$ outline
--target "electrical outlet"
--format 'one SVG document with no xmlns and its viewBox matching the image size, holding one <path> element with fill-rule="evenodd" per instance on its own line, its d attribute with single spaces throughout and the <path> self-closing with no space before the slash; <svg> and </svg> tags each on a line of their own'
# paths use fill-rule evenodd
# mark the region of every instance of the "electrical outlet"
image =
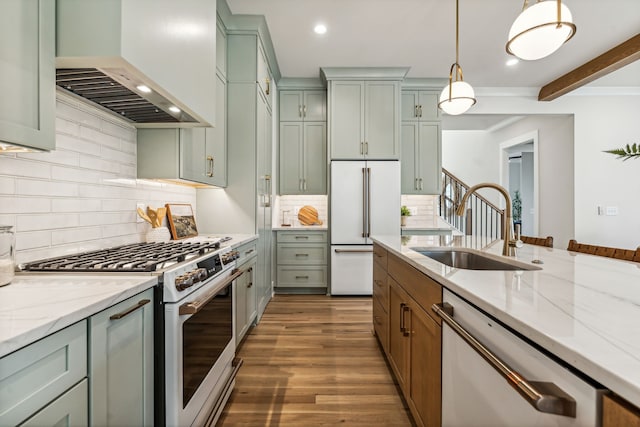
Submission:
<svg viewBox="0 0 640 427">
<path fill-rule="evenodd" d="M 301 207 L 299 206 L 295 206 L 294 209 L 294 215 L 298 215 L 298 213 Z"/>
<path fill-rule="evenodd" d="M 138 202 L 136 205 L 136 210 L 139 209 L 146 213 L 146 204 L 142 202 Z M 145 221 L 136 213 L 136 222 L 140 223 Z"/>
<path fill-rule="evenodd" d="M 616 206 L 607 206 L 606 209 L 606 215 L 609 216 L 614 216 L 618 215 L 618 207 Z"/>
</svg>

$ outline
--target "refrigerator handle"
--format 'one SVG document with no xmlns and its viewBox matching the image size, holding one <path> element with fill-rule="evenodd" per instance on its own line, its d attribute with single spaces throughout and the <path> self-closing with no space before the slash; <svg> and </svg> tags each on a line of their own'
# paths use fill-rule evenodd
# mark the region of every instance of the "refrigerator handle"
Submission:
<svg viewBox="0 0 640 427">
<path fill-rule="evenodd" d="M 369 238 L 371 233 L 371 178 L 371 168 L 367 168 L 367 223 L 367 233 L 366 237 Z"/>
<path fill-rule="evenodd" d="M 367 209 L 366 191 L 367 187 L 366 176 L 366 168 L 362 168 L 362 183 L 363 195 L 362 193 L 363 198 L 362 217 L 363 221 L 362 226 L 362 237 L 366 239 L 366 230 L 367 212 L 366 207 Z"/>
</svg>

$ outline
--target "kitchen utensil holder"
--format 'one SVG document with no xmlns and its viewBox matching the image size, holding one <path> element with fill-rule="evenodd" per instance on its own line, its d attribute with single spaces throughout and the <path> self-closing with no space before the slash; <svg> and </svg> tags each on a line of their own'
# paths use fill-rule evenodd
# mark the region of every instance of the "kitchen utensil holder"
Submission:
<svg viewBox="0 0 640 427">
<path fill-rule="evenodd" d="M 171 235 L 169 230 L 167 227 L 161 226 L 162 227 L 152 228 L 146 233 L 145 238 L 147 243 L 156 242 L 163 242 L 171 240 Z"/>
</svg>

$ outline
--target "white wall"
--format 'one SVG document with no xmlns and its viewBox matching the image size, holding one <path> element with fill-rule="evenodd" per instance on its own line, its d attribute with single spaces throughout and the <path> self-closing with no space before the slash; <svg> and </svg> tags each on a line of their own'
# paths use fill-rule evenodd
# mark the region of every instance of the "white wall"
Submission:
<svg viewBox="0 0 640 427">
<path fill-rule="evenodd" d="M 142 241 L 146 232 L 150 227 L 147 222 L 137 222 L 136 203 L 142 202 L 155 208 L 168 203 L 190 203 L 195 207 L 195 190 L 189 187 L 136 180 L 136 129 L 125 122 L 65 95 L 59 94 L 56 109 L 56 150 L 51 152 L 10 154 L 0 154 L 0 224 L 13 226 L 16 233 L 17 263 L 77 252 Z"/>
<path fill-rule="evenodd" d="M 442 166 L 469 186 L 484 182 L 500 182 L 499 154 L 498 147 L 486 131 L 442 131 Z M 478 191 L 492 203 L 504 208 L 504 203 L 496 191 L 489 189 L 482 189 Z"/>
<path fill-rule="evenodd" d="M 541 188 L 541 208 L 543 203 L 550 209 L 545 213 L 540 214 L 540 234 L 544 235 L 547 225 L 543 225 L 543 217 L 556 221 L 557 216 L 566 213 L 559 201 L 566 200 L 573 187 L 573 212 L 574 224 L 573 237 L 581 242 L 634 249 L 640 244 L 640 162 L 633 160 L 623 162 L 601 151 L 640 141 L 640 121 L 637 116 L 640 111 L 640 94 L 638 90 L 622 88 L 614 93 L 607 88 L 585 88 L 551 102 L 538 102 L 534 94 L 523 92 L 519 95 L 513 90 L 477 88 L 478 103 L 473 107 L 473 114 L 574 114 L 574 134 L 573 171 L 567 170 L 568 164 L 564 162 L 559 163 L 558 167 L 545 169 L 544 175 L 558 191 L 551 199 L 551 203 L 545 203 Z M 617 207 L 619 214 L 615 216 L 598 216 L 597 205 Z M 566 247 L 566 237 L 555 233 L 556 247 Z M 551 145 L 544 155 L 552 159 L 557 155 Z M 562 227 L 567 236 L 571 228 L 568 224 Z M 609 94 L 600 91 L 608 90 Z"/>
</svg>

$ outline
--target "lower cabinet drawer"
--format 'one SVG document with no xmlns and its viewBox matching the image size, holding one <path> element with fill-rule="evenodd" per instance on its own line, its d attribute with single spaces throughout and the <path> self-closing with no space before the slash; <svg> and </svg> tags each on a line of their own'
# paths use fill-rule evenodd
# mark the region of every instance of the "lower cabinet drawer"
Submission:
<svg viewBox="0 0 640 427">
<path fill-rule="evenodd" d="M 77 427 L 88 426 L 88 379 L 84 380 L 51 403 L 21 425 L 19 427 L 72 426 Z"/>
<path fill-rule="evenodd" d="M 17 425 L 48 404 L 84 378 L 87 374 L 87 321 L 81 321 L 0 359 L 0 426 Z"/>
<path fill-rule="evenodd" d="M 253 242 L 246 243 L 235 249 L 240 253 L 237 259 L 236 264 L 241 264 L 250 258 L 257 255 L 257 241 L 251 241 Z"/>
<path fill-rule="evenodd" d="M 377 298 L 373 298 L 373 324 L 375 332 L 385 352 L 388 352 L 388 332 L 389 320 L 387 312 L 383 309 L 380 303 Z"/>
<path fill-rule="evenodd" d="M 315 245 L 280 244 L 279 244 L 277 246 L 277 260 L 278 264 L 317 265 L 327 265 L 327 247 L 325 244 Z"/>
<path fill-rule="evenodd" d="M 277 271 L 278 287 L 327 287 L 327 266 L 311 267 L 283 266 L 278 266 Z"/>
</svg>

